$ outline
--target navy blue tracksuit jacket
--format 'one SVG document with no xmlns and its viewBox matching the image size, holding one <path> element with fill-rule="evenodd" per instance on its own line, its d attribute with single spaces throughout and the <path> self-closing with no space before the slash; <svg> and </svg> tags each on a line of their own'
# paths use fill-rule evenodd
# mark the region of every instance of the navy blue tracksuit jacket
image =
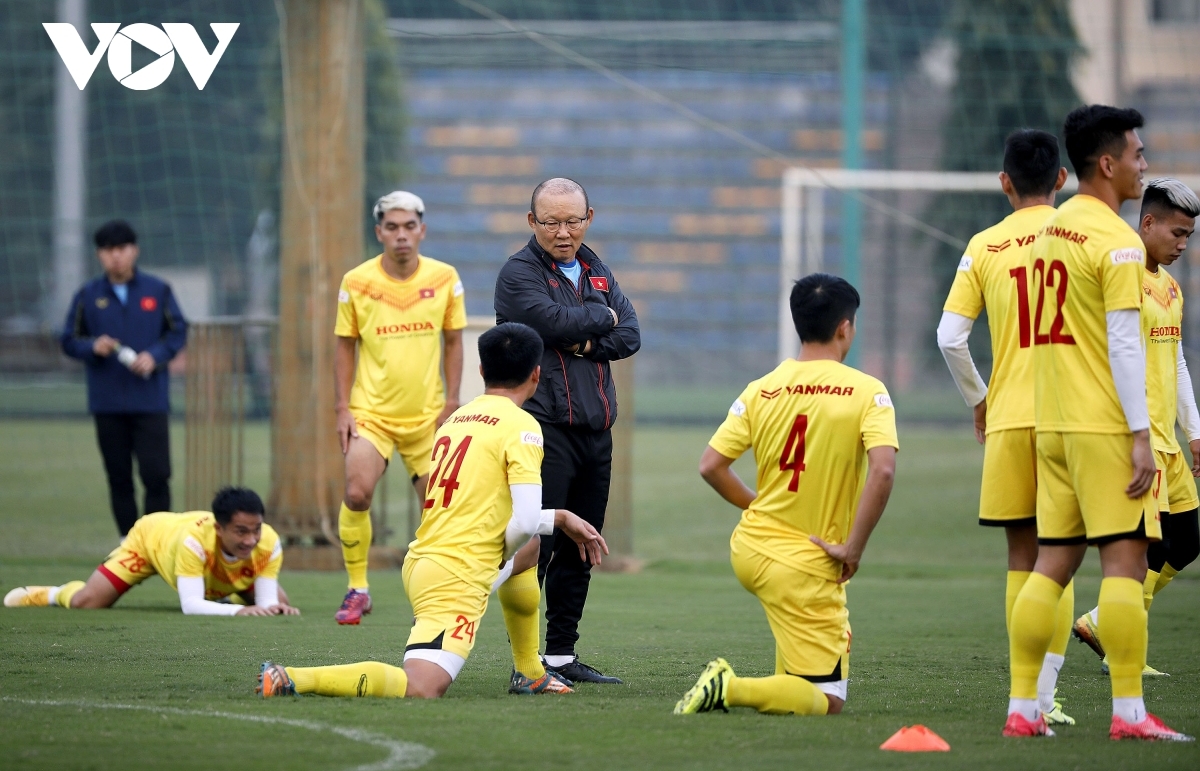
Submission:
<svg viewBox="0 0 1200 771">
<path fill-rule="evenodd" d="M 103 275 L 85 284 L 74 297 L 66 317 L 61 338 L 62 349 L 66 355 L 84 362 L 87 374 L 89 412 L 94 414 L 115 413 L 169 413 L 167 364 L 186 344 L 187 326 L 170 287 L 165 281 L 141 271 L 136 271 L 128 286 L 128 300 L 122 305 L 107 277 Z M 115 352 L 106 358 L 93 354 L 93 340 L 104 333 L 140 353 L 147 350 L 159 365 L 148 380 L 134 374 L 118 361 Z"/>
</svg>

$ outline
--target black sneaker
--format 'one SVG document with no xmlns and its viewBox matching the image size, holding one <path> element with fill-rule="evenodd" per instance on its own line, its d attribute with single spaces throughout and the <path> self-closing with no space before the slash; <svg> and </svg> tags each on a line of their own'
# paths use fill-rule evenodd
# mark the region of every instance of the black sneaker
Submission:
<svg viewBox="0 0 1200 771">
<path fill-rule="evenodd" d="M 575 659 L 569 663 L 558 667 L 546 665 L 546 669 L 565 678 L 573 683 L 586 682 L 605 684 L 623 684 L 622 680 L 616 677 L 605 675 L 594 668 Z"/>
</svg>

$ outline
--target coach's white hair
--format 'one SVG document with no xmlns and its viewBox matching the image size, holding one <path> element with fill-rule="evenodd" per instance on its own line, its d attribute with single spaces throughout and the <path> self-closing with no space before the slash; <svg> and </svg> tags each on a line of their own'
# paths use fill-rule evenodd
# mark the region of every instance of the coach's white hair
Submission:
<svg viewBox="0 0 1200 771">
<path fill-rule="evenodd" d="M 373 214 L 377 223 L 382 221 L 386 212 L 393 210 L 399 210 L 415 212 L 422 220 L 425 209 L 424 201 L 418 196 L 406 191 L 398 190 L 389 193 L 379 198 L 374 207 Z"/>
<path fill-rule="evenodd" d="M 1200 199 L 1188 186 L 1178 179 L 1165 177 L 1150 180 L 1147 184 L 1145 193 L 1149 195 L 1149 201 L 1166 203 L 1188 216 L 1193 217 L 1200 216 Z"/>
</svg>

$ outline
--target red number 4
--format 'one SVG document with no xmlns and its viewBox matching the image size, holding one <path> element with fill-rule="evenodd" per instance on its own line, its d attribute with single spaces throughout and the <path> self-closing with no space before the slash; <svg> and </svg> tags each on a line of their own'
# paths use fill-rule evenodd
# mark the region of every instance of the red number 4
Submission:
<svg viewBox="0 0 1200 771">
<path fill-rule="evenodd" d="M 788 486 L 788 491 L 797 492 L 800 472 L 805 471 L 805 445 L 808 420 L 806 415 L 801 414 L 796 417 L 786 440 L 779 464 L 780 471 L 792 471 L 792 476 Z"/>
</svg>

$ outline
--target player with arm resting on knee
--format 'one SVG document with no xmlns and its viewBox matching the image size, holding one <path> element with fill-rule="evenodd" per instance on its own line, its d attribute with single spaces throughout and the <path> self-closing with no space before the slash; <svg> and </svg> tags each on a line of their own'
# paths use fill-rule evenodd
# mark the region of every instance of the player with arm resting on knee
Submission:
<svg viewBox="0 0 1200 771">
<path fill-rule="evenodd" d="M 860 301 L 857 291 L 843 278 L 813 273 L 794 284 L 790 297 L 791 313 L 802 344 L 798 360 L 788 359 L 764 377 L 747 385 L 700 458 L 700 474 L 723 498 L 744 511 L 731 539 L 731 564 L 741 584 L 761 601 L 776 642 L 776 675 L 762 678 L 737 677 L 724 657 L 709 663 L 696 683 L 675 706 L 676 715 L 742 706 L 773 714 L 835 714 L 841 712 L 847 696 L 851 634 L 844 586 L 858 569 L 865 546 L 886 505 L 892 488 L 898 444 L 892 403 L 882 382 L 842 364 L 855 338 L 855 317 Z M 750 490 L 730 467 L 751 446 L 757 463 L 757 490 Z"/>
<path fill-rule="evenodd" d="M 418 253 L 426 231 L 423 200 L 411 193 L 398 190 L 380 198 L 374 208 L 375 232 L 384 252 L 345 274 L 338 293 L 335 362 L 337 432 L 345 461 L 345 494 L 337 525 L 348 576 L 348 591 L 334 619 L 341 625 L 357 625 L 371 609 L 367 570 L 372 534 L 370 507 L 374 491 L 394 451 L 398 451 L 420 499 L 424 497 L 434 432 L 458 405 L 463 362 L 462 331 L 466 324 L 463 287 L 455 268 Z M 443 389 L 443 346 L 445 385 Z"/>
<path fill-rule="evenodd" d="M 972 238 L 961 259 L 937 331 L 938 344 L 962 395 L 974 410 L 975 435 L 985 446 L 979 509 L 980 525 L 1004 528 L 1008 546 L 1008 565 L 1005 612 L 1007 629 L 1014 600 L 1033 569 L 1037 555 L 1036 500 L 1037 491 L 1034 420 L 1034 365 L 1028 285 L 1033 263 L 1030 257 L 1038 232 L 1054 211 L 1055 193 L 1064 185 L 1068 172 L 1061 166 L 1058 139 L 1045 131 L 1026 129 L 1013 132 L 1006 140 L 1000 184 L 1015 212 Z M 1056 617 L 1056 633 L 1044 660 L 1038 688 L 1039 706 L 1049 724 L 1074 724 L 1055 700 L 1057 677 L 1062 665 L 1074 616 L 1074 586 L 1067 584 Z M 989 386 L 984 385 L 972 360 L 967 342 L 974 321 L 987 308 L 993 361 Z"/>
<path fill-rule="evenodd" d="M 1035 400 L 1038 554 L 1034 569 L 1016 597 L 1010 620 L 1010 700 L 1003 735 L 1013 737 L 1052 736 L 1038 705 L 1038 678 L 1055 630 L 1060 599 L 1091 543 L 1098 547 L 1103 577 L 1099 595 L 1099 630 L 1109 657 L 1113 703 L 1110 738 L 1190 741 L 1146 711 L 1141 683 L 1147 644 L 1146 612 L 1142 597 L 1148 542 L 1162 538 L 1157 502 L 1151 488 L 1156 475 L 1146 398 L 1146 372 L 1140 324 L 1145 252 L 1140 236 L 1118 215 L 1121 203 L 1141 197 L 1146 163 L 1137 130 L 1144 122 L 1136 110 L 1093 105 L 1074 109 L 1066 118 L 1062 139 L 1079 179 L 1079 193 L 1061 205 L 1039 232 L 1034 248 L 1029 294 L 1034 305 Z"/>
<path fill-rule="evenodd" d="M 278 579 L 283 559 L 281 542 L 275 531 L 263 522 L 264 508 L 260 497 L 250 489 L 227 487 L 219 491 L 212 502 L 212 512 L 156 513 L 139 518 L 122 544 L 96 569 L 87 582 L 73 581 L 58 587 L 28 586 L 11 590 L 4 599 L 6 607 L 53 606 L 77 609 L 110 608 L 128 589 L 156 574 L 177 591 L 184 615 L 299 615 L 298 609 L 291 607 Z M 249 605 L 235 604 L 238 600 L 253 602 Z"/>
<path fill-rule="evenodd" d="M 1181 342 L 1183 322 L 1183 297 L 1180 285 L 1164 270 L 1182 255 L 1195 228 L 1195 219 L 1200 213 L 1200 198 L 1178 179 L 1162 178 L 1147 183 L 1141 206 L 1139 234 L 1146 249 L 1141 322 L 1143 340 L 1146 350 L 1147 398 L 1156 463 L 1155 491 L 1161 520 L 1162 540 L 1151 542 L 1147 551 L 1148 568 L 1143 586 L 1143 599 L 1148 612 L 1155 595 L 1200 553 L 1200 532 L 1197 521 L 1198 498 L 1194 477 L 1200 475 L 1200 419 Z M 1099 611 L 1098 607 L 1076 620 L 1073 631 L 1078 640 L 1087 644 L 1101 657 L 1105 655 L 1099 632 Z M 1175 436 L 1176 421 L 1188 439 L 1192 459 L 1189 465 Z M 1166 676 L 1147 664 L 1142 671 L 1145 676 Z M 1101 666 L 1108 673 L 1107 659 Z"/>
<path fill-rule="evenodd" d="M 541 510 L 542 435 L 537 421 L 520 407 L 536 390 L 540 375 L 541 338 L 524 324 L 504 323 L 479 336 L 479 350 L 485 393 L 453 413 L 437 432 L 432 451 L 432 466 L 421 525 L 404 561 L 403 579 L 415 619 L 404 655 L 403 668 L 375 661 L 324 667 L 287 667 L 269 662 L 263 664 L 258 690 L 264 697 L 310 693 L 329 696 L 357 696 L 438 698 L 447 691 L 470 653 L 501 563 L 535 536 L 559 528 L 576 542 L 582 559 L 597 565 L 608 547 L 596 529 L 567 510 Z M 500 591 L 515 660 L 509 691 L 515 693 L 570 693 L 570 686 L 544 668 L 538 657 L 536 567 L 532 567 L 506 582 Z M 509 611 L 521 604 L 505 594 L 509 585 L 527 591 L 533 623 L 514 631 Z"/>
</svg>

